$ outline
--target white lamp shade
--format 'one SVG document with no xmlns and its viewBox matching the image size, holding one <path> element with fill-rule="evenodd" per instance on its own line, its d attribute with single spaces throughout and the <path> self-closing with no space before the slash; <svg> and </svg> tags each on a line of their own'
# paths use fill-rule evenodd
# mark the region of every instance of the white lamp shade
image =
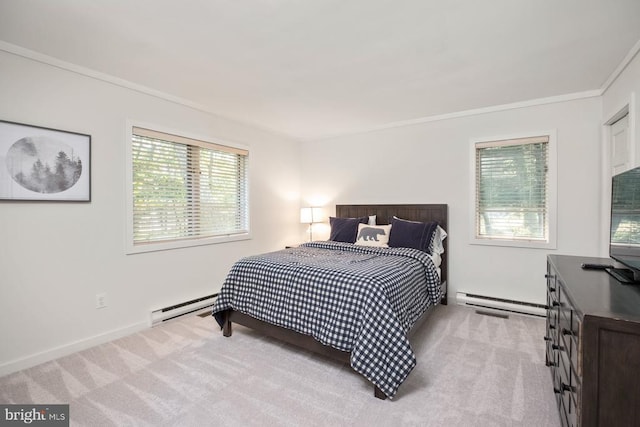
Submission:
<svg viewBox="0 0 640 427">
<path fill-rule="evenodd" d="M 322 222 L 323 218 L 323 213 L 322 208 L 318 207 L 304 207 L 306 208 L 301 208 L 300 213 L 300 223 L 310 224 L 315 223 Z"/>
</svg>

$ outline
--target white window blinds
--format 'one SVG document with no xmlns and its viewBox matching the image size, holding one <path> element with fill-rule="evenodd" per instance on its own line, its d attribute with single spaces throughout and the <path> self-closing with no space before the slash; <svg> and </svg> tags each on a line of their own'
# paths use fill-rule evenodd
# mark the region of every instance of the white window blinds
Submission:
<svg viewBox="0 0 640 427">
<path fill-rule="evenodd" d="M 133 204 L 133 245 L 249 233 L 248 204 L 248 151 L 137 127 L 133 127 L 132 138 Z"/>
<path fill-rule="evenodd" d="M 476 175 L 476 206 L 475 231 L 477 239 L 497 239 L 543 241 L 549 240 L 548 184 L 549 136 L 541 136 L 499 141 L 476 143 L 475 147 Z"/>
</svg>

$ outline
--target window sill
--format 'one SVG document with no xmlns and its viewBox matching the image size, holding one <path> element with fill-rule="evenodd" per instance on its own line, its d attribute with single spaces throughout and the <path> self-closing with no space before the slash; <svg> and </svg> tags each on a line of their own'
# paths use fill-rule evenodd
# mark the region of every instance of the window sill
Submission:
<svg viewBox="0 0 640 427">
<path fill-rule="evenodd" d="M 242 234 L 194 239 L 187 239 L 168 242 L 164 242 L 140 244 L 135 245 L 129 244 L 126 251 L 127 255 L 135 254 L 176 249 L 201 246 L 217 244 L 237 241 L 250 240 L 251 238 L 251 232 Z"/>
<path fill-rule="evenodd" d="M 470 244 L 474 245 L 493 246 L 508 247 L 512 247 L 534 249 L 556 249 L 556 245 L 555 241 L 544 241 L 522 240 L 498 239 L 485 239 L 471 238 Z"/>
</svg>

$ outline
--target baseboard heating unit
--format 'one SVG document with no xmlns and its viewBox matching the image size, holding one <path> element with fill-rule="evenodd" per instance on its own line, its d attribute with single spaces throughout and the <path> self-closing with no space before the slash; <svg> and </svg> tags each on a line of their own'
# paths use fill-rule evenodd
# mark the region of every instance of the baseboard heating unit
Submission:
<svg viewBox="0 0 640 427">
<path fill-rule="evenodd" d="M 456 297 L 457 304 L 489 309 L 498 310 L 516 313 L 545 317 L 546 315 L 546 305 L 510 300 L 467 293 L 461 292 L 457 292 Z"/>
<path fill-rule="evenodd" d="M 188 314 L 200 311 L 210 307 L 214 304 L 218 294 L 216 293 L 173 305 L 163 308 L 151 311 L 150 322 L 152 327 L 162 323 L 176 318 Z"/>
</svg>

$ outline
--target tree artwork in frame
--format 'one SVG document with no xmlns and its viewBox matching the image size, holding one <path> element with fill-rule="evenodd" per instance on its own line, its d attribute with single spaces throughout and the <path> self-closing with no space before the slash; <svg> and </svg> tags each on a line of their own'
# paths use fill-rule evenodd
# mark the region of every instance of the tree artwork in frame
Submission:
<svg viewBox="0 0 640 427">
<path fill-rule="evenodd" d="M 91 200 L 90 158 L 91 136 L 83 134 L 0 120 L 0 200 L 45 201 L 70 201 L 87 202 Z"/>
</svg>

